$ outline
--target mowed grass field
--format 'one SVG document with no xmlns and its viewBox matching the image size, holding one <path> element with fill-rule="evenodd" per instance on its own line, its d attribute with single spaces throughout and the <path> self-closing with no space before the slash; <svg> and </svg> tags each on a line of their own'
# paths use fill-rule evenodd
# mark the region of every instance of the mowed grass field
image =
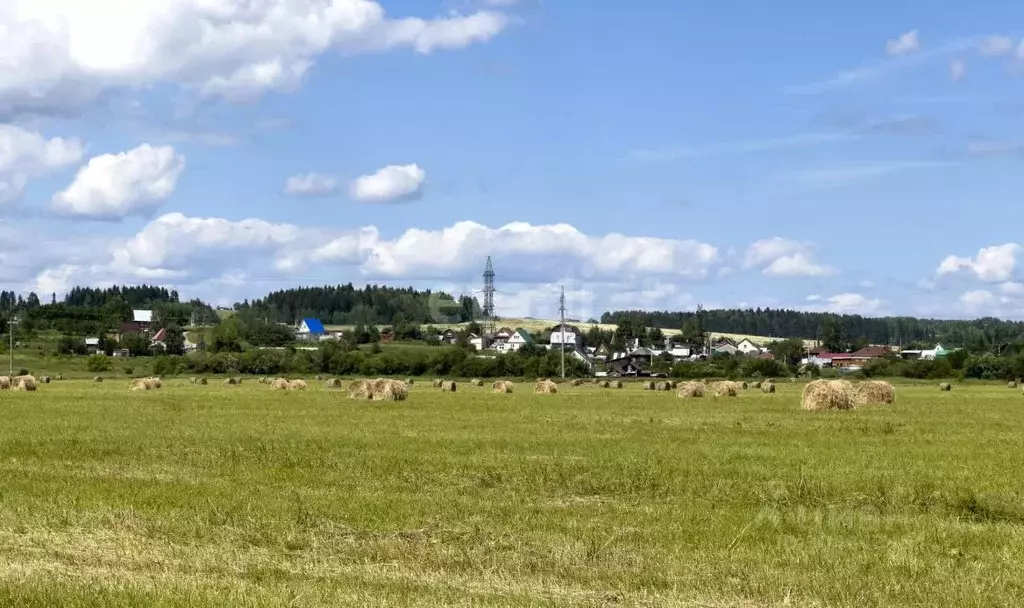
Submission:
<svg viewBox="0 0 1024 608">
<path fill-rule="evenodd" d="M 417 383 L 406 402 L 366 404 L 313 385 L 307 392 L 281 393 L 249 380 L 237 387 L 170 380 L 163 390 L 129 394 L 126 382 L 55 381 L 34 393 L 0 392 L 0 606 L 741 606 L 1019 606 L 1024 596 L 1024 399 L 1020 391 L 988 385 L 956 385 L 951 393 L 940 393 L 934 385 L 899 386 L 896 405 L 839 413 L 810 413 L 799 410 L 799 384 L 782 383 L 774 396 L 748 390 L 736 399 L 682 400 L 670 393 L 563 386 L 560 395 L 533 395 L 527 383 L 508 396 L 465 385 L 450 395 Z"/>
</svg>

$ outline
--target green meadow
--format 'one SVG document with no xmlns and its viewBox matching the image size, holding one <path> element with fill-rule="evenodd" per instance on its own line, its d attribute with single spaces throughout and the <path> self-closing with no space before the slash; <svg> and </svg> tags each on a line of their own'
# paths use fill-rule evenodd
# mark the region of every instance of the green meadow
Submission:
<svg viewBox="0 0 1024 608">
<path fill-rule="evenodd" d="M 454 395 L 417 383 L 404 403 L 359 403 L 313 383 L 306 392 L 274 392 L 248 378 L 241 386 L 195 386 L 173 378 L 159 391 L 129 393 L 127 379 L 98 384 L 79 379 L 53 382 L 32 393 L 0 392 L 0 606 L 149 606 L 690 606 L 695 607 L 844 606 L 1020 606 L 1024 595 L 1024 394 L 1001 385 L 963 384 L 944 394 L 934 384 L 900 385 L 895 405 L 838 413 L 800 411 L 799 384 L 782 383 L 775 395 L 746 390 L 739 398 L 680 400 L 674 393 L 562 386 L 558 395 L 534 395 L 528 383 L 509 396 L 462 384 Z"/>
</svg>

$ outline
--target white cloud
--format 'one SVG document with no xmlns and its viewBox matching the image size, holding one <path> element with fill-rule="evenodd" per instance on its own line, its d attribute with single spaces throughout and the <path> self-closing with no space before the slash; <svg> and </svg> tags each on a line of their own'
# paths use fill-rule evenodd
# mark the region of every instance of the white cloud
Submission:
<svg viewBox="0 0 1024 608">
<path fill-rule="evenodd" d="M 840 314 L 860 315 L 864 316 L 879 315 L 882 311 L 883 303 L 881 299 L 869 298 L 857 293 L 843 293 L 829 297 L 811 296 L 807 299 L 815 304 L 804 308 L 807 310 L 817 312 L 829 312 Z"/>
<path fill-rule="evenodd" d="M 980 249 L 977 255 L 972 258 L 968 258 L 950 255 L 941 262 L 936 272 L 940 276 L 957 273 L 964 270 L 972 272 L 978 279 L 989 282 L 1006 281 L 1012 277 L 1016 267 L 1016 256 L 1020 248 L 1015 242 L 1001 245 L 993 246 Z"/>
<path fill-rule="evenodd" d="M 748 248 L 744 257 L 744 267 L 749 268 L 761 268 L 764 275 L 779 277 L 813 277 L 834 274 L 835 270 L 815 262 L 812 247 L 808 244 L 802 243 L 779 237 L 757 241 Z"/>
<path fill-rule="evenodd" d="M 80 163 L 84 149 L 80 141 L 76 139 L 56 138 L 47 139 L 38 133 L 29 131 L 13 125 L 0 124 L 0 206 L 12 205 L 20 201 L 30 179 L 46 175 L 67 166 Z"/>
<path fill-rule="evenodd" d="M 996 301 L 996 297 L 990 291 L 984 290 L 975 290 L 964 293 L 960 298 L 961 304 L 969 311 L 976 312 L 992 304 Z"/>
<path fill-rule="evenodd" d="M 982 40 L 978 48 L 979 52 L 983 55 L 989 57 L 998 57 L 1007 55 L 1013 52 L 1014 48 L 1014 42 L 1010 37 L 1001 35 L 993 35 L 987 37 Z"/>
<path fill-rule="evenodd" d="M 954 163 L 942 161 L 893 161 L 884 163 L 853 165 L 849 166 L 823 169 L 800 170 L 781 176 L 781 181 L 793 183 L 807 189 L 823 189 L 840 188 L 876 180 L 908 170 L 937 168 L 950 166 Z"/>
<path fill-rule="evenodd" d="M 1000 291 L 1005 294 L 1012 295 L 1024 295 L 1024 283 L 1010 281 L 1004 283 L 999 286 Z"/>
<path fill-rule="evenodd" d="M 950 77 L 953 82 L 959 82 L 967 75 L 967 63 L 961 59 L 955 59 L 950 62 Z"/>
<path fill-rule="evenodd" d="M 350 194 L 353 199 L 366 202 L 390 202 L 414 199 L 421 195 L 426 176 L 425 171 L 415 164 L 408 165 L 389 165 L 370 175 L 362 176 L 354 180 L 350 189 Z"/>
<path fill-rule="evenodd" d="M 287 90 L 298 85 L 318 57 L 332 48 L 349 53 L 370 52 L 405 47 L 422 53 L 459 48 L 494 37 L 507 26 L 508 19 L 502 12 L 482 11 L 466 15 L 454 13 L 438 19 L 388 18 L 380 3 L 370 0 L 134 0 L 95 0 L 85 3 L 72 0 L 5 0 L 0 12 L 0 110 L 56 110 L 88 104 L 107 89 L 171 83 L 205 94 L 235 99 L 251 98 L 271 89 Z"/>
<path fill-rule="evenodd" d="M 134 149 L 116 154 L 105 154 L 91 158 L 86 165 L 79 170 L 71 184 L 64 190 L 55 194 L 52 201 L 54 210 L 60 214 L 101 219 L 121 218 L 133 214 L 146 214 L 157 208 L 176 188 L 178 179 L 185 167 L 184 157 L 176 153 L 172 146 L 154 147 L 144 144 Z"/>
<path fill-rule="evenodd" d="M 896 56 L 908 54 L 919 50 L 920 46 L 919 38 L 917 30 L 913 30 L 899 36 L 898 38 L 887 41 L 886 46 L 887 55 Z"/>
<path fill-rule="evenodd" d="M 1019 60 L 1024 60 L 1024 39 L 1022 39 L 1016 50 L 1016 58 Z"/>
<path fill-rule="evenodd" d="M 332 176 L 314 173 L 293 176 L 287 179 L 285 189 L 285 193 L 291 196 L 324 196 L 333 194 L 337 192 L 340 186 L 338 179 Z"/>
</svg>

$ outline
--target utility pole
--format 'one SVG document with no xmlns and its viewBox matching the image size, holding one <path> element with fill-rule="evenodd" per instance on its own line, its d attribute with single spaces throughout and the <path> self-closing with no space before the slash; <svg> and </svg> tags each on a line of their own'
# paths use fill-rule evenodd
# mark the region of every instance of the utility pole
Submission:
<svg viewBox="0 0 1024 608">
<path fill-rule="evenodd" d="M 13 339 L 14 335 L 14 327 L 18 320 L 13 311 L 8 325 L 10 345 L 9 352 L 10 373 L 10 377 L 14 377 L 14 343 Z"/>
<path fill-rule="evenodd" d="M 560 327 L 561 363 L 561 378 L 565 380 L 565 311 L 566 313 L 565 301 L 564 286 L 562 286 L 559 302 L 559 309 L 561 326 Z"/>
</svg>

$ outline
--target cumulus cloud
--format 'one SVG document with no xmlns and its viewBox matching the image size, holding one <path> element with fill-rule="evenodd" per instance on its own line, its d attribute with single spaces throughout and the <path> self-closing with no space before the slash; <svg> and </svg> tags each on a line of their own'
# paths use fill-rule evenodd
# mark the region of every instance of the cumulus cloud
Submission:
<svg viewBox="0 0 1024 608">
<path fill-rule="evenodd" d="M 964 293 L 960 298 L 960 301 L 966 309 L 976 312 L 991 304 L 996 301 L 996 296 L 988 290 L 975 290 Z"/>
<path fill-rule="evenodd" d="M 913 30 L 903 34 L 895 39 L 888 40 L 886 44 L 886 50 L 888 55 L 893 56 L 903 55 L 917 51 L 920 47 L 918 30 Z"/>
<path fill-rule="evenodd" d="M 234 99 L 252 98 L 270 90 L 287 90 L 299 84 L 318 57 L 332 48 L 351 54 L 408 47 L 420 53 L 459 48 L 491 39 L 505 28 L 509 19 L 501 12 L 487 10 L 465 15 L 455 13 L 437 19 L 389 18 L 380 4 L 372 0 L 260 0 L 177 1 L 155 0 L 96 0 L 85 3 L 69 0 L 7 0 L 0 9 L 0 37 L 5 41 L 0 56 L 0 112 L 39 110 L 52 111 L 76 107 L 96 99 L 106 89 L 169 83 L 180 85 L 205 95 Z"/>
<path fill-rule="evenodd" d="M 993 246 L 980 249 L 977 255 L 973 257 L 962 257 L 954 255 L 950 255 L 941 262 L 936 272 L 940 276 L 954 274 L 964 271 L 969 271 L 982 281 L 993 282 L 1007 281 L 1013 276 L 1016 266 L 1016 256 L 1020 248 L 1015 242 L 1001 245 Z"/>
<path fill-rule="evenodd" d="M 328 175 L 312 173 L 293 176 L 287 179 L 285 189 L 285 193 L 291 196 L 325 196 L 333 194 L 338 191 L 340 184 L 337 178 Z"/>
<path fill-rule="evenodd" d="M 361 176 L 353 181 L 350 188 L 350 194 L 353 199 L 365 202 L 391 202 L 411 200 L 420 197 L 427 173 L 416 164 L 409 165 L 389 165 L 370 175 Z"/>
<path fill-rule="evenodd" d="M 178 180 L 185 166 L 184 157 L 176 153 L 173 147 L 152 147 L 147 143 L 134 149 L 116 154 L 105 154 L 91 158 L 86 165 L 79 170 L 71 184 L 64 190 L 54 195 L 52 202 L 55 212 L 65 215 L 101 219 L 116 219 L 135 214 L 146 214 L 157 208 L 176 188 Z"/>
<path fill-rule="evenodd" d="M 1012 53 L 1014 49 L 1014 42 L 1010 37 L 1002 35 L 991 35 L 983 39 L 979 45 L 978 49 L 981 54 L 988 57 L 998 57 L 1007 55 Z"/>
<path fill-rule="evenodd" d="M 867 297 L 858 293 L 843 293 L 828 297 L 823 297 L 816 295 L 808 297 L 807 301 L 814 303 L 805 307 L 806 310 L 820 312 L 829 312 L 839 314 L 846 314 L 867 316 L 881 314 L 883 303 L 881 299 Z"/>
<path fill-rule="evenodd" d="M 835 270 L 827 266 L 821 265 L 814 260 L 813 248 L 808 244 L 778 237 L 758 241 L 752 244 L 747 250 L 744 257 L 744 268 L 760 268 L 765 275 L 777 277 L 816 277 L 834 274 Z"/>
<path fill-rule="evenodd" d="M 30 179 L 42 176 L 80 162 L 85 148 L 79 140 L 56 137 L 48 139 L 40 134 L 10 124 L 0 124 L 0 206 L 19 202 Z"/>
<path fill-rule="evenodd" d="M 962 80 L 966 75 L 968 70 L 966 61 L 959 59 L 955 59 L 950 62 L 950 78 L 954 83 Z"/>
</svg>

